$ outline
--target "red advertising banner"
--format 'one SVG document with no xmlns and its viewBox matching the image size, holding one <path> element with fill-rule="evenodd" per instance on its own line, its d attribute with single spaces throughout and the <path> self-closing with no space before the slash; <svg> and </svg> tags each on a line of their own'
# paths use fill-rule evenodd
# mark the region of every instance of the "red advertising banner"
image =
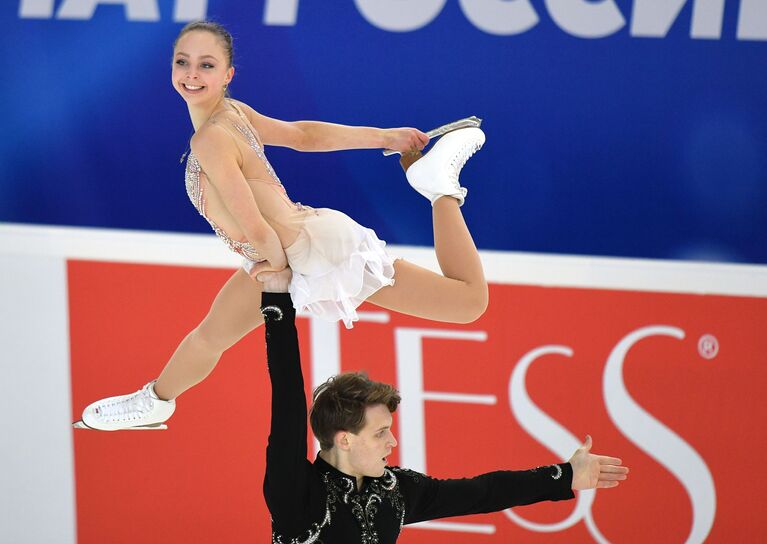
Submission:
<svg viewBox="0 0 767 544">
<path fill-rule="evenodd" d="M 588 433 L 594 438 L 594 452 L 620 456 L 631 469 L 630 479 L 619 488 L 581 493 L 572 501 L 534 505 L 488 515 L 449 519 L 404 529 L 400 542 L 421 544 L 539 542 L 757 542 L 767 537 L 761 492 L 767 484 L 760 455 L 767 450 L 767 435 L 762 429 L 767 412 L 764 400 L 767 298 L 491 284 L 490 307 L 478 322 L 461 326 L 418 320 L 365 305 L 363 319 L 350 331 L 303 316 L 298 322 L 307 387 L 326 378 L 327 369 L 366 370 L 373 379 L 397 384 L 404 400 L 394 419 L 399 445 L 389 462 L 443 477 L 462 477 L 498 469 L 526 468 L 565 460 Z M 270 542 L 269 517 L 261 495 L 271 395 L 265 361 L 263 330 L 256 330 L 223 355 L 213 375 L 178 399 L 178 408 L 165 432 L 74 432 L 78 539 L 81 544 L 133 542 L 139 537 L 162 543 Z M 232 271 L 180 267 L 68 261 L 73 421 L 85 405 L 99 398 L 136 390 L 157 376 L 179 342 L 205 315 L 213 298 Z"/>
</svg>

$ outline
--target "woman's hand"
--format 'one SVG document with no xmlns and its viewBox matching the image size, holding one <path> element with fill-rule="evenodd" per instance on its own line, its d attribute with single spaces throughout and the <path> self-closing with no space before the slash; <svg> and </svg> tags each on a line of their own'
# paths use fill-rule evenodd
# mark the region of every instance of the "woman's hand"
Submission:
<svg viewBox="0 0 767 544">
<path fill-rule="evenodd" d="M 268 260 L 259 261 L 255 263 L 249 268 L 248 273 L 252 279 L 260 281 L 257 277 L 260 274 L 268 272 L 279 272 L 287 268 L 288 263 L 284 253 L 282 259 L 274 264 Z"/>
<path fill-rule="evenodd" d="M 405 127 L 407 128 L 393 128 L 384 130 L 384 148 L 393 150 L 402 153 L 418 151 L 422 150 L 429 143 L 429 137 L 418 129 Z"/>
<path fill-rule="evenodd" d="M 263 292 L 280 293 L 284 293 L 288 292 L 289 287 L 292 276 L 292 272 L 290 268 L 286 268 L 279 272 L 262 272 L 257 275 L 256 279 L 263 283 Z"/>
</svg>

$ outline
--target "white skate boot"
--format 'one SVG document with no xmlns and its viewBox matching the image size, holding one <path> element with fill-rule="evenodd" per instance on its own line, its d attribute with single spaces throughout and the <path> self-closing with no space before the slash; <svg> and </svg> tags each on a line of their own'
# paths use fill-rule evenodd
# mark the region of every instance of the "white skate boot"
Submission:
<svg viewBox="0 0 767 544">
<path fill-rule="evenodd" d="M 459 205 L 463 205 L 467 190 L 460 186 L 458 179 L 462 167 L 471 156 L 482 147 L 485 141 L 485 136 L 482 130 L 475 127 L 456 130 L 445 135 L 434 144 L 433 148 L 407 168 L 406 173 L 407 180 L 414 189 L 429 200 L 433 205 L 436 200 L 442 196 L 450 196 L 458 200 Z"/>
<path fill-rule="evenodd" d="M 154 380 L 146 385 L 140 390 L 132 394 L 106 398 L 93 403 L 83 410 L 82 420 L 72 424 L 76 428 L 90 429 L 106 431 L 127 430 L 164 430 L 168 428 L 164 423 L 175 412 L 175 400 L 165 401 L 158 398 L 154 391 Z"/>
</svg>

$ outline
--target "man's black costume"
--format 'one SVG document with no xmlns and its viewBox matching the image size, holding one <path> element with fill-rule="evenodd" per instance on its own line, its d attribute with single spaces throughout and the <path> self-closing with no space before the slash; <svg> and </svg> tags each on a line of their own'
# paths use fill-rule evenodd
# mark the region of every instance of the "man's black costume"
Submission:
<svg viewBox="0 0 767 544">
<path fill-rule="evenodd" d="M 523 471 L 498 471 L 467 479 L 440 480 L 406 469 L 387 467 L 382 477 L 365 477 L 361 489 L 357 489 L 356 479 L 341 472 L 318 457 L 313 463 L 307 460 L 307 408 L 295 322 L 295 314 L 289 294 L 263 293 L 262 309 L 264 315 L 269 372 L 272 385 L 271 431 L 268 444 L 264 493 L 272 518 L 273 544 L 394 544 L 404 524 L 452 516 L 500 511 L 509 507 L 547 500 L 573 499 L 571 465 L 567 463 Z"/>
</svg>

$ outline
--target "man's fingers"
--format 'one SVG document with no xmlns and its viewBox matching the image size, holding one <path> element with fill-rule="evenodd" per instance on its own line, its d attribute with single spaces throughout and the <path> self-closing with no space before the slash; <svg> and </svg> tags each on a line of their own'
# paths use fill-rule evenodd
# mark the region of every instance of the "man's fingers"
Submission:
<svg viewBox="0 0 767 544">
<path fill-rule="evenodd" d="M 601 465 L 600 468 L 600 472 L 606 473 L 623 474 L 627 474 L 629 471 L 628 467 L 611 465 Z"/>
<path fill-rule="evenodd" d="M 622 459 L 618 458 L 606 456 L 597 456 L 599 463 L 605 465 L 611 465 L 620 466 L 622 463 Z"/>
<path fill-rule="evenodd" d="M 627 473 L 610 473 L 600 472 L 599 477 L 599 481 L 610 481 L 627 480 Z"/>
<path fill-rule="evenodd" d="M 600 480 L 597 484 L 597 488 L 610 488 L 617 487 L 620 483 L 616 481 L 602 481 Z"/>
</svg>

